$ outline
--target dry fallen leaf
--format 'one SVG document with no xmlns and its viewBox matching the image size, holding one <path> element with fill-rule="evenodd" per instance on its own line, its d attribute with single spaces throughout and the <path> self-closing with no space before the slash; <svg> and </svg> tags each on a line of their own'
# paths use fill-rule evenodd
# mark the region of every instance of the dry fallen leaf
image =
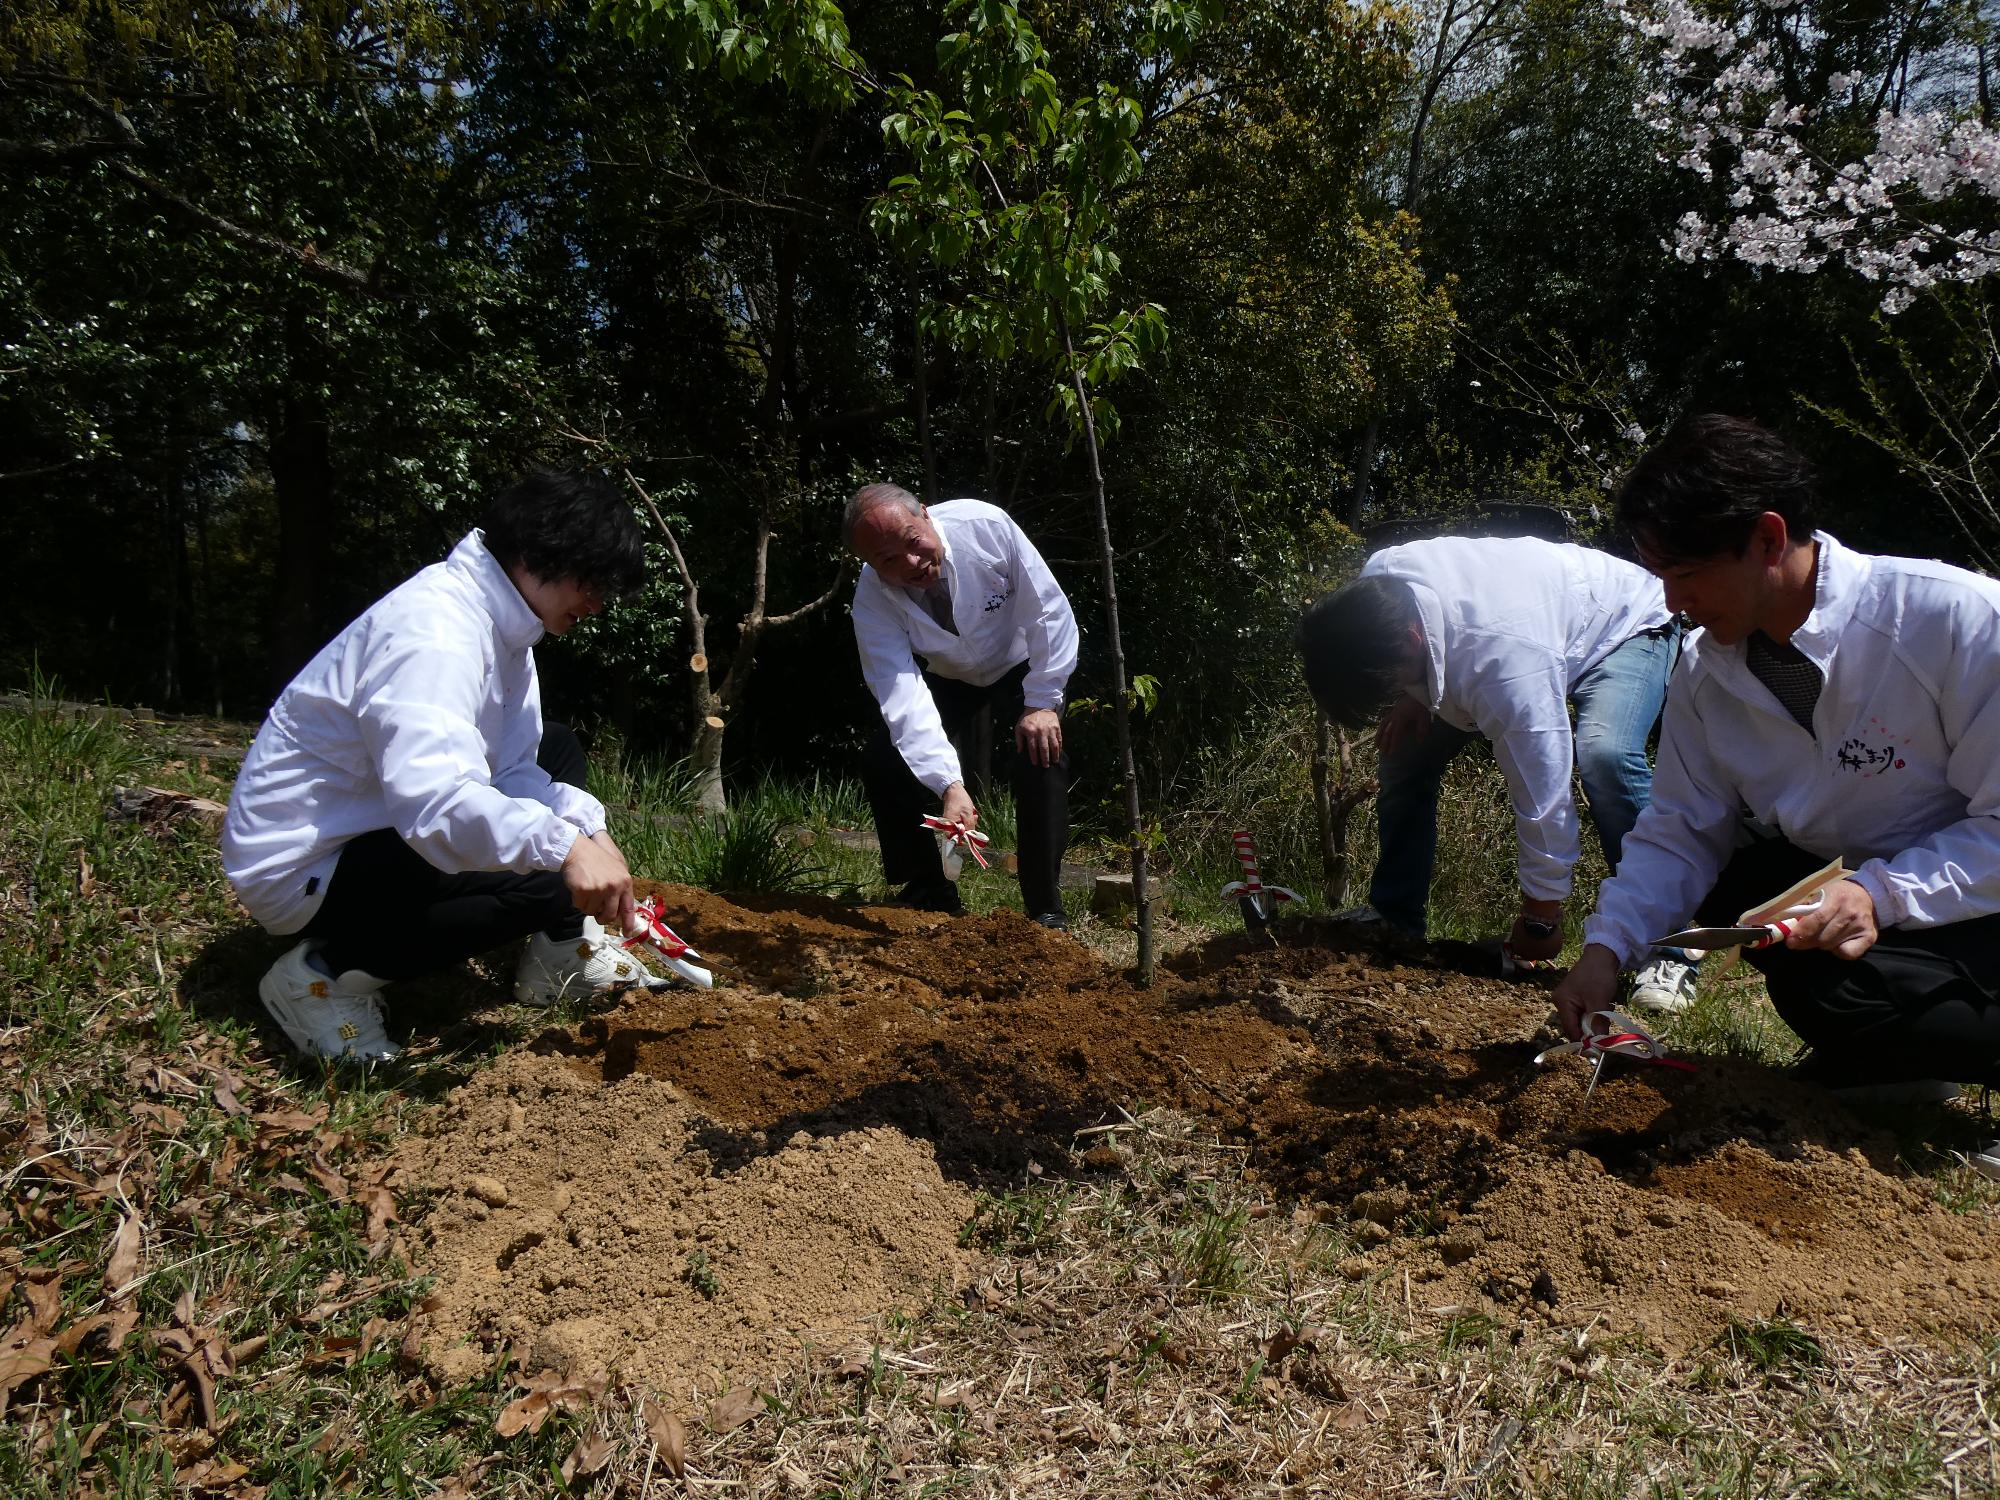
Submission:
<svg viewBox="0 0 2000 1500">
<path fill-rule="evenodd" d="M 142 1227 L 137 1213 L 123 1216 L 112 1240 L 112 1245 L 103 1283 L 106 1293 L 115 1302 L 129 1295 L 130 1285 L 138 1273 L 143 1240 Z"/>
<path fill-rule="evenodd" d="M 582 1437 L 560 1468 L 565 1484 L 579 1474 L 587 1476 L 598 1473 L 606 1466 L 616 1451 L 616 1445 L 607 1435 Z"/>
<path fill-rule="evenodd" d="M 745 1388 L 732 1391 L 719 1398 L 711 1407 L 710 1424 L 718 1434 L 725 1434 L 744 1424 L 766 1410 L 760 1394 L 755 1388 Z"/>
<path fill-rule="evenodd" d="M 642 1404 L 642 1415 L 648 1431 L 659 1452 L 661 1459 L 676 1479 L 685 1479 L 686 1439 L 684 1425 L 677 1415 L 649 1399 Z"/>
<path fill-rule="evenodd" d="M 394 1197 L 388 1189 L 378 1186 L 361 1188 L 354 1197 L 363 1207 L 365 1214 L 364 1238 L 371 1244 L 381 1241 L 387 1234 L 389 1224 L 397 1219 Z"/>
<path fill-rule="evenodd" d="M 495 1435 L 503 1439 L 509 1439 L 523 1432 L 531 1434 L 539 1430 L 552 1410 L 547 1391 L 533 1391 L 509 1403 L 495 1421 Z"/>
</svg>

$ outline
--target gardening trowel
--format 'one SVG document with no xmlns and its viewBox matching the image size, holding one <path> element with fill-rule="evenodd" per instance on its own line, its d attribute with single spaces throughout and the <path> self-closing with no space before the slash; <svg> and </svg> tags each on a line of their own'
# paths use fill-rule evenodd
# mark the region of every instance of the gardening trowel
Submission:
<svg viewBox="0 0 2000 1500">
<path fill-rule="evenodd" d="M 1224 899 L 1235 899 L 1243 916 L 1247 932 L 1254 936 L 1267 930 L 1279 904 L 1300 901 L 1298 894 L 1287 888 L 1264 885 L 1261 880 L 1258 857 L 1250 833 L 1238 830 L 1233 836 L 1234 849 L 1245 878 L 1226 884 L 1220 893 Z"/>
<path fill-rule="evenodd" d="M 676 975 L 701 988 L 713 988 L 712 971 L 693 962 L 703 957 L 663 922 L 656 898 L 638 903 L 624 944 L 628 948 L 645 947 L 651 949 Z"/>
</svg>

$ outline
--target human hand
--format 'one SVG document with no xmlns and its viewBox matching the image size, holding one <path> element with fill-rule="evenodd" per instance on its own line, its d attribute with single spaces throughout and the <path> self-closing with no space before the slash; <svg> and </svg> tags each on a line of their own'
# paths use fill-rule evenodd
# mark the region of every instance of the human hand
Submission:
<svg viewBox="0 0 2000 1500">
<path fill-rule="evenodd" d="M 607 835 L 576 838 L 560 869 L 576 909 L 594 918 L 621 938 L 627 935 L 627 923 L 636 905 L 631 875 L 624 857 Z"/>
<path fill-rule="evenodd" d="M 617 931 L 621 936 L 628 935 L 636 910 L 637 903 L 635 893 L 629 879 L 629 864 L 606 828 L 591 836 L 593 842 L 628 866 L 628 879 L 620 908 Z"/>
<path fill-rule="evenodd" d="M 1573 1040 L 1583 1036 L 1583 1019 L 1587 1014 L 1609 1008 L 1616 997 L 1619 969 L 1617 957 L 1610 949 L 1598 944 L 1589 944 L 1553 993 L 1559 1026 Z"/>
<path fill-rule="evenodd" d="M 941 816 L 947 821 L 960 824 L 969 831 L 977 827 L 978 815 L 976 807 L 962 783 L 955 783 L 943 793 Z"/>
<path fill-rule="evenodd" d="M 1051 709 L 1030 709 L 1024 711 L 1017 723 L 1015 731 L 1017 750 L 1027 754 L 1032 764 L 1041 769 L 1055 764 L 1062 752 L 1062 728 L 1060 716 Z"/>
<path fill-rule="evenodd" d="M 1385 714 L 1376 732 L 1375 740 L 1378 751 L 1385 756 L 1412 748 L 1420 742 L 1429 731 L 1431 716 L 1429 709 L 1415 700 L 1406 697 L 1398 700 Z"/>
<path fill-rule="evenodd" d="M 1514 922 L 1505 943 L 1506 949 L 1515 959 L 1532 962 L 1551 960 L 1559 956 L 1563 943 L 1559 903 L 1535 903 L 1539 907 L 1554 908 L 1548 911 L 1524 909 Z M 1531 932 L 1527 924 L 1531 922 L 1554 929 L 1544 934 Z"/>
<path fill-rule="evenodd" d="M 1793 929 L 1785 944 L 1792 949 L 1830 949 L 1843 959 L 1856 960 L 1877 943 L 1879 933 L 1873 901 L 1867 889 L 1851 879 L 1838 881 L 1826 887 L 1819 906 L 1799 917 L 1786 919 Z"/>
</svg>

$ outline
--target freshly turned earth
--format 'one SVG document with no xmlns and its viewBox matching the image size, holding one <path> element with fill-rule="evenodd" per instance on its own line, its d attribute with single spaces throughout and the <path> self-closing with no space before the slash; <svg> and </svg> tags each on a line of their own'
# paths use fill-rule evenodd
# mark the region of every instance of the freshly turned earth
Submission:
<svg viewBox="0 0 2000 1500">
<path fill-rule="evenodd" d="M 1250 1169 L 1274 1197 L 1358 1228 L 1346 1275 L 1385 1278 L 1413 1307 L 1637 1333 L 1671 1351 L 1711 1338 L 1730 1319 L 1774 1316 L 1863 1339 L 1949 1336 L 2000 1327 L 2000 1233 L 1986 1218 L 1950 1214 L 1895 1164 L 1895 1144 L 1814 1090 L 1750 1063 L 1704 1059 L 1697 1075 L 1614 1060 L 1587 1107 L 1582 1062 L 1531 1063 L 1553 1039 L 1543 990 L 1484 976 L 1472 950 L 1391 948 L 1356 930 L 1308 922 L 1283 925 L 1281 948 L 1229 935 L 1178 957 L 1145 992 L 1072 941 L 1009 914 L 956 920 L 800 898 L 739 900 L 663 886 L 667 920 L 715 963 L 717 989 L 649 995 L 542 1039 L 459 1089 L 411 1155 L 408 1175 L 440 1190 L 426 1229 L 441 1296 L 430 1354 L 448 1373 L 470 1373 L 511 1340 L 536 1362 L 709 1391 L 781 1368 L 807 1343 L 839 1343 L 888 1308 L 917 1306 L 970 1269 L 956 1238 L 976 1185 L 1065 1170 L 1074 1131 L 1150 1104 L 1173 1106 L 1247 1148 Z"/>
</svg>

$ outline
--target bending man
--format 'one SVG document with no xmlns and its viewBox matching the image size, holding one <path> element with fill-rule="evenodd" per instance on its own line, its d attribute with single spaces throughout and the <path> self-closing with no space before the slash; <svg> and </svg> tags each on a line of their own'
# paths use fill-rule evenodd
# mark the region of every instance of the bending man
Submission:
<svg viewBox="0 0 2000 1500">
<path fill-rule="evenodd" d="M 1506 946 L 1518 959 L 1553 959 L 1562 949 L 1562 910 L 1580 853 L 1579 820 L 1571 789 L 1572 769 L 1580 773 L 1608 866 L 1617 868 L 1624 838 L 1648 800 L 1652 774 L 1645 751 L 1674 661 L 1679 630 L 1656 581 L 1631 564 L 1595 550 L 1529 538 L 1438 538 L 1386 549 L 1370 558 L 1357 579 L 1312 605 L 1300 626 L 1307 684 L 1327 717 L 1352 729 L 1380 719 L 1379 857 L 1369 889 L 1372 912 L 1396 928 L 1423 936 L 1436 850 L 1437 807 L 1442 778 L 1452 757 L 1480 736 L 1488 739 L 1507 783 L 1515 816 L 1520 907 Z M 1678 953 L 1664 952 L 1649 957 L 1634 980 L 1632 1004 L 1656 1010 L 1681 1010 L 1693 995 L 1693 971 Z"/>
<path fill-rule="evenodd" d="M 1076 663 L 1078 635 L 1070 605 L 1033 544 L 1003 510 L 968 498 L 927 508 L 899 486 L 876 483 L 859 490 L 846 507 L 842 534 L 864 564 L 853 601 L 853 623 L 864 676 L 881 712 L 881 722 L 864 755 L 864 775 L 889 884 L 902 886 L 901 898 L 921 909 L 962 912 L 957 886 L 945 877 L 936 840 L 920 824 L 935 798 L 945 819 L 976 828 L 979 813 L 966 789 L 953 737 L 962 737 L 981 707 L 991 706 L 996 723 L 1012 724 L 1020 886 L 1026 913 L 1046 927 L 1066 928 L 1058 878 L 1069 831 L 1066 802 L 1069 776 L 1061 719 L 1065 685 Z"/>
<path fill-rule="evenodd" d="M 1556 992 L 1559 1017 L 1573 1036 L 1583 1015 L 1609 1004 L 1619 963 L 1692 916 L 1727 923 L 1838 857 L 1853 869 L 1781 946 L 1749 952 L 1781 1017 L 1814 1049 L 1805 1071 L 1834 1088 L 1918 1081 L 1921 1094 L 1943 1095 L 1935 1082 L 2000 1083 L 2000 583 L 1942 563 L 1856 553 L 1812 525 L 1816 481 L 1805 459 L 1780 438 L 1748 422 L 1710 414 L 1688 419 L 1640 462 L 1621 491 L 1618 514 L 1673 605 L 1699 625 L 1668 695 L 1653 803 L 1636 825 L 1616 876 L 1602 887 L 1581 959 Z"/>
<path fill-rule="evenodd" d="M 308 1054 L 386 1062 L 400 1051 L 384 1031 L 379 994 L 385 983 L 422 974 L 527 935 L 514 993 L 531 1004 L 646 976 L 616 942 L 635 906 L 631 876 L 598 801 L 584 790 L 584 753 L 567 727 L 543 722 L 531 645 L 601 610 L 606 594 L 634 589 L 643 579 L 642 535 L 620 492 L 596 476 L 537 474 L 506 489 L 447 559 L 416 574 L 353 621 L 284 689 L 259 732 L 235 782 L 221 839 L 225 873 L 249 912 L 272 933 L 300 938 L 260 981 L 259 997 L 296 1048 Z"/>
</svg>

